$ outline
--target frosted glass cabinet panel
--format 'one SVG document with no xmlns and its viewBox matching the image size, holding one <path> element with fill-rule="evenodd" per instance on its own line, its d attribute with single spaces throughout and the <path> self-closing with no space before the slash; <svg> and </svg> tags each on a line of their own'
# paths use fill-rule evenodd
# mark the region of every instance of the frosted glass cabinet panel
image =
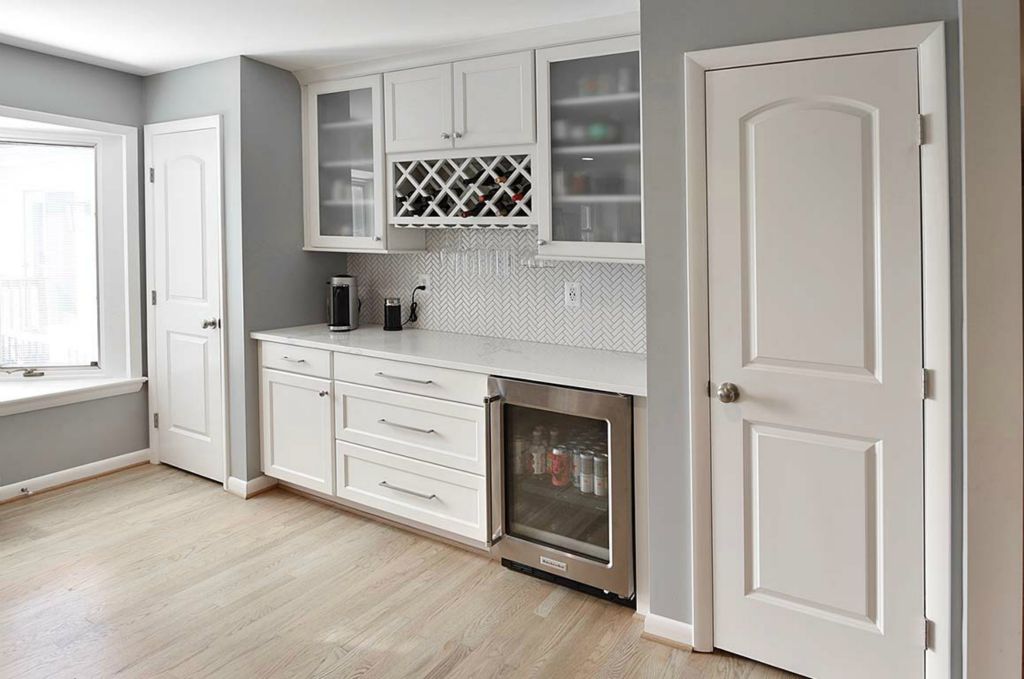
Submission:
<svg viewBox="0 0 1024 679">
<path fill-rule="evenodd" d="M 643 260 L 641 163 L 640 72 L 637 38 L 623 38 L 579 45 L 572 45 L 537 51 L 538 86 L 540 91 L 539 126 L 541 186 L 551 186 L 540 214 L 538 254 L 586 259 Z"/>
<path fill-rule="evenodd" d="M 306 194 L 306 247 L 328 249 L 380 250 L 384 248 L 383 181 L 381 110 L 381 76 L 372 76 L 308 86 L 306 100 Z"/>
</svg>

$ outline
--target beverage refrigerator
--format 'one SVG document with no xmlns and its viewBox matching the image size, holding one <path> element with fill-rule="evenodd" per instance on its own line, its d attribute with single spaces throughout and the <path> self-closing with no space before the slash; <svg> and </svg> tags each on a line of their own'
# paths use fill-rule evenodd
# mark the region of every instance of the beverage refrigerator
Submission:
<svg viewBox="0 0 1024 679">
<path fill-rule="evenodd" d="M 507 567 L 558 580 L 624 603 L 632 602 L 634 594 L 634 566 L 632 452 L 632 399 L 628 396 L 492 377 L 490 411 L 492 549 Z"/>
</svg>

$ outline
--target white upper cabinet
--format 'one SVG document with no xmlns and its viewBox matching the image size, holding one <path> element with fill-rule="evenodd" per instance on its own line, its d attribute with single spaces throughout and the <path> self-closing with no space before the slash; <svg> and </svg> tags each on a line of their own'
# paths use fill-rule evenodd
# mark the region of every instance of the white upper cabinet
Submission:
<svg viewBox="0 0 1024 679">
<path fill-rule="evenodd" d="M 558 258 L 615 261 L 644 261 L 642 214 L 639 38 L 627 37 L 539 50 L 536 54 L 538 127 L 538 152 L 535 167 L 535 195 L 538 219 L 538 255 Z"/>
<path fill-rule="evenodd" d="M 533 54 L 528 51 L 393 72 L 384 74 L 386 125 L 386 151 L 390 153 L 484 147 L 534 143 L 535 137 Z"/>
<path fill-rule="evenodd" d="M 384 74 L 386 122 L 385 126 L 388 152 L 400 152 L 426 150 L 438 148 L 451 148 L 453 111 L 452 104 L 452 64 L 443 64 L 388 73 Z"/>
<path fill-rule="evenodd" d="M 384 251 L 388 249 L 422 249 L 422 234 L 388 232 L 385 217 L 385 183 L 383 128 L 382 79 L 379 74 L 351 79 L 311 84 L 305 88 L 304 109 L 304 139 L 305 247 L 310 250 L 359 251 Z"/>
<path fill-rule="evenodd" d="M 534 143 L 535 137 L 535 118 L 533 53 L 529 51 L 491 57 L 455 62 L 452 67 L 454 78 L 454 127 L 452 136 L 455 147 L 477 147 Z"/>
</svg>

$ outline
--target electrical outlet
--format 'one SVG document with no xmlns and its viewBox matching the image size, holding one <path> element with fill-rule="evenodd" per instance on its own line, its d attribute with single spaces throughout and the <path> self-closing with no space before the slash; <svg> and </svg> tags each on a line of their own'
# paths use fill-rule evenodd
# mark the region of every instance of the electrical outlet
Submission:
<svg viewBox="0 0 1024 679">
<path fill-rule="evenodd" d="M 418 291 L 418 297 L 426 297 L 430 295 L 432 291 L 430 274 L 421 273 L 416 275 L 416 286 L 424 286 L 426 290 Z"/>
<path fill-rule="evenodd" d="M 565 308 L 574 309 L 580 308 L 581 304 L 581 286 L 579 282 L 565 281 L 564 286 L 564 304 Z"/>
</svg>

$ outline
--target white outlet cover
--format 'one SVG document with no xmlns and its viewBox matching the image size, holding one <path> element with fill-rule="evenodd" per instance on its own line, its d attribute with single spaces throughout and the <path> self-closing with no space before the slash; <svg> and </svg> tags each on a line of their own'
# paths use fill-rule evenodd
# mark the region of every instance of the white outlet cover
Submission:
<svg viewBox="0 0 1024 679">
<path fill-rule="evenodd" d="M 581 286 L 579 282 L 569 281 L 565 281 L 564 286 L 564 306 L 571 309 L 580 308 L 581 304 Z"/>
<path fill-rule="evenodd" d="M 429 296 L 432 290 L 431 276 L 425 273 L 421 273 L 416 275 L 416 286 L 422 285 L 426 286 L 426 290 L 422 291 L 418 291 L 418 295 L 422 297 Z"/>
</svg>

